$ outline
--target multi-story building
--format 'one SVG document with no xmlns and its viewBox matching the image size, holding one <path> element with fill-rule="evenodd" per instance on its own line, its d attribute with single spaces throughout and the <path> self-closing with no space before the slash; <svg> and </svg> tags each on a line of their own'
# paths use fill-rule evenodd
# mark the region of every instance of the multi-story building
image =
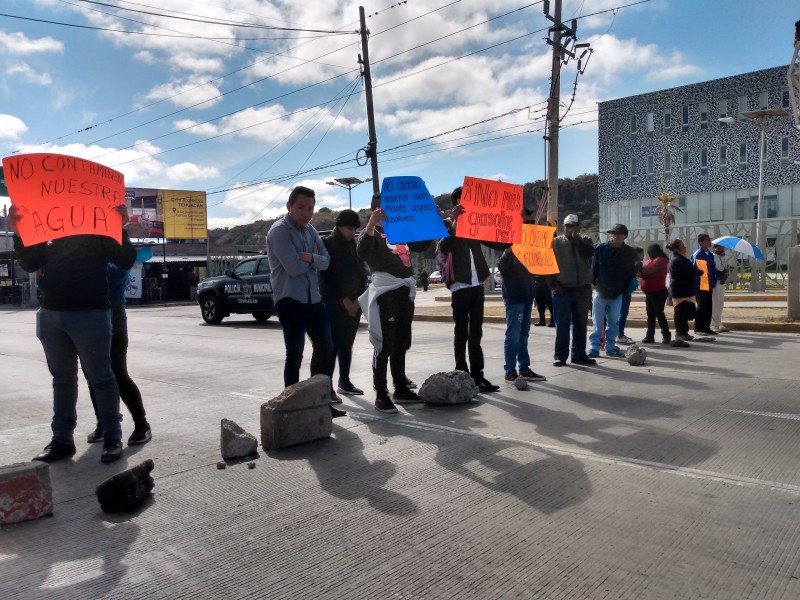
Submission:
<svg viewBox="0 0 800 600">
<path fill-rule="evenodd" d="M 756 240 L 761 127 L 759 121 L 743 113 L 767 109 L 783 109 L 787 114 L 766 117 L 766 142 L 763 150 L 764 172 L 764 193 L 762 204 L 765 239 L 762 244 L 770 263 L 777 263 L 778 280 L 786 261 L 788 247 L 800 243 L 800 133 L 792 125 L 786 66 L 599 103 L 599 176 L 600 232 L 617 222 L 627 224 L 631 233 L 629 243 L 644 246 L 655 241 L 664 242 L 664 234 L 656 213 L 656 196 L 666 192 L 678 197 L 679 212 L 670 238 L 683 238 L 690 248 L 695 247 L 697 233 L 708 232 L 711 236 L 734 235 Z M 729 124 L 719 121 L 730 117 L 736 121 Z"/>
</svg>

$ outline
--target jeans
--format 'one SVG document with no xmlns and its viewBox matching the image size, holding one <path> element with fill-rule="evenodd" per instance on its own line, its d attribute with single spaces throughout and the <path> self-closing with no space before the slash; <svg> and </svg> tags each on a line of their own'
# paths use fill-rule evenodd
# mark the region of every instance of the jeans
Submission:
<svg viewBox="0 0 800 600">
<path fill-rule="evenodd" d="M 696 298 L 697 302 L 695 324 L 695 331 L 706 332 L 710 330 L 712 315 L 712 308 L 713 302 L 712 291 L 698 291 L 696 293 Z"/>
<path fill-rule="evenodd" d="M 618 335 L 621 336 L 625 334 L 624 330 L 629 312 L 630 306 L 632 299 L 632 295 L 625 295 L 624 294 L 620 311 L 620 315 L 618 329 Z"/>
<path fill-rule="evenodd" d="M 351 316 L 336 300 L 328 300 L 326 304 L 330 324 L 332 340 L 332 350 L 330 371 L 332 375 L 338 358 L 339 373 L 338 382 L 343 383 L 350 383 L 350 372 L 352 361 L 352 349 L 360 321 L 361 312 L 359 309 L 355 316 Z"/>
<path fill-rule="evenodd" d="M 591 306 L 591 289 L 589 285 L 566 288 L 562 288 L 562 294 L 558 295 L 553 291 L 553 313 L 556 325 L 556 333 L 554 359 L 565 361 L 570 353 L 573 360 L 581 360 L 586 358 L 586 335 L 589 311 Z M 570 327 L 572 335 L 572 342 L 570 350 Z"/>
<path fill-rule="evenodd" d="M 331 365 L 332 346 L 331 333 L 327 310 L 322 301 L 312 304 L 305 304 L 291 298 L 282 298 L 276 305 L 276 310 L 283 330 L 283 334 L 286 350 L 286 358 L 284 370 L 284 384 L 286 388 L 300 381 L 299 373 L 302 362 L 306 333 L 312 342 L 312 356 L 310 368 L 311 375 L 322 374 L 332 376 Z"/>
<path fill-rule="evenodd" d="M 77 423 L 78 375 L 78 358 L 91 388 L 96 392 L 97 414 L 105 439 L 122 440 L 119 392 L 112 368 L 110 351 L 112 335 L 111 311 L 107 309 L 79 310 L 53 310 L 40 308 L 37 314 L 37 335 L 43 347 L 53 386 L 53 415 L 52 424 L 53 440 L 66 444 L 72 444 L 74 430 Z"/>
<path fill-rule="evenodd" d="M 479 378 L 483 377 L 484 363 L 484 358 L 481 346 L 483 317 L 484 313 L 484 291 L 482 285 L 459 289 L 452 293 L 451 302 L 453 317 L 455 323 L 454 336 L 455 369 L 468 372 L 474 377 Z M 467 350 L 469 354 L 469 367 L 467 363 Z"/>
<path fill-rule="evenodd" d="M 532 303 L 518 303 L 506 304 L 505 308 L 506 314 L 506 328 L 504 342 L 504 369 L 506 374 L 515 372 L 517 363 L 520 371 L 528 370 L 530 366 L 530 359 L 528 349 L 528 342 L 531 323 Z"/>
<path fill-rule="evenodd" d="M 405 368 L 405 360 L 406 354 L 411 345 L 414 305 L 409 296 L 408 288 L 404 286 L 399 289 L 388 291 L 380 295 L 377 300 L 380 311 L 380 319 L 383 338 L 381 352 L 373 354 L 373 383 L 378 394 L 388 393 L 387 366 L 390 366 L 394 385 L 396 391 L 407 391 Z"/>
<path fill-rule="evenodd" d="M 135 424 L 143 424 L 147 422 L 141 394 L 139 389 L 128 373 L 127 364 L 128 335 L 126 310 L 124 304 L 115 304 L 112 308 L 111 366 L 119 389 L 120 398 L 130 413 Z M 90 387 L 90 397 L 99 423 L 99 416 L 95 390 Z"/>
<path fill-rule="evenodd" d="M 605 298 L 595 290 L 592 296 L 592 314 L 593 328 L 589 338 L 591 350 L 599 352 L 601 339 L 603 331 L 603 324 L 605 320 L 605 349 L 607 353 L 616 348 L 616 341 L 618 333 L 620 314 L 623 298 L 622 294 L 612 299 Z"/>
<path fill-rule="evenodd" d="M 666 339 L 670 339 L 670 332 L 668 322 L 665 313 L 665 305 L 668 294 L 667 288 L 653 292 L 645 292 L 647 323 L 645 339 L 654 338 L 656 321 L 661 329 L 662 337 Z"/>
</svg>

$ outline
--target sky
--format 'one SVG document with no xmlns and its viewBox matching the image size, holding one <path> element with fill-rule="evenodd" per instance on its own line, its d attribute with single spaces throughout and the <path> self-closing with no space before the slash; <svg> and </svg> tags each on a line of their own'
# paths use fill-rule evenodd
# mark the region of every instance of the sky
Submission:
<svg viewBox="0 0 800 600">
<path fill-rule="evenodd" d="M 451 191 L 468 176 L 521 184 L 546 178 L 544 122 L 552 62 L 543 3 L 514 0 L 383 0 L 377 2 L 238 0 L 3 0 L 0 23 L 0 156 L 49 151 L 93 160 L 124 173 L 126 187 L 206 190 L 209 228 L 231 227 L 283 214 L 288 191 L 297 184 L 315 189 L 318 206 L 338 210 L 348 207 L 348 190 L 325 183 L 335 178 L 372 176 L 362 152 L 369 140 L 365 94 L 358 61 L 362 54 L 358 5 L 365 7 L 380 176 L 419 175 L 434 196 Z M 784 65 L 792 58 L 794 27 L 800 12 L 797 0 L 563 0 L 562 20 L 577 19 L 577 43 L 589 43 L 591 50 L 581 61 L 570 60 L 561 71 L 560 177 L 597 173 L 597 102 Z M 369 206 L 371 181 L 352 189 L 353 208 Z"/>
</svg>

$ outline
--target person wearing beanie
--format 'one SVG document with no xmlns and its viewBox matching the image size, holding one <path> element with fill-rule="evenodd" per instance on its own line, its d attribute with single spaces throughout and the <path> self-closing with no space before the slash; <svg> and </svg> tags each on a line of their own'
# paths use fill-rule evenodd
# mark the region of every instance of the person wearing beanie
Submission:
<svg viewBox="0 0 800 600">
<path fill-rule="evenodd" d="M 360 225 L 359 215 L 353 210 L 345 209 L 340 212 L 335 221 L 335 227 L 331 234 L 322 240 L 330 258 L 329 269 L 320 272 L 320 279 L 322 298 L 328 312 L 331 330 L 333 347 L 331 374 L 339 360 L 338 393 L 350 395 L 361 395 L 365 393 L 350 381 L 350 371 L 352 359 L 352 350 L 362 313 L 357 298 L 367 289 L 367 277 L 365 265 L 357 254 L 355 238 Z"/>
</svg>

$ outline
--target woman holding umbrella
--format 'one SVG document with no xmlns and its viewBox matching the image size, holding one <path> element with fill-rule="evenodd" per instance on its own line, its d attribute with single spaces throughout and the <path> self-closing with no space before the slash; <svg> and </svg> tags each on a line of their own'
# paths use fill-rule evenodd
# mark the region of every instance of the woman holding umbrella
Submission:
<svg viewBox="0 0 800 600">
<path fill-rule="evenodd" d="M 694 320 L 696 311 L 695 299 L 697 284 L 695 278 L 703 272 L 696 267 L 686 255 L 687 250 L 682 240 L 677 239 L 667 243 L 667 249 L 673 253 L 669 263 L 669 272 L 670 278 L 669 291 L 673 301 L 674 315 L 675 338 L 670 345 L 677 347 L 689 347 L 688 341 L 694 339 L 689 333 L 689 321 Z"/>
</svg>

